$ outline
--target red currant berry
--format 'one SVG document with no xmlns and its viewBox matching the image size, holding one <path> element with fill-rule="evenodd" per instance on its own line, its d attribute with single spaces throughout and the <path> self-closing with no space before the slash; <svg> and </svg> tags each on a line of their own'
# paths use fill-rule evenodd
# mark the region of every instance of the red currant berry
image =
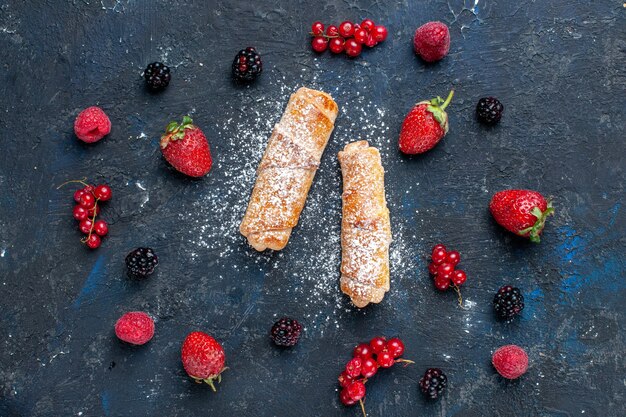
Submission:
<svg viewBox="0 0 626 417">
<path fill-rule="evenodd" d="M 350 377 L 345 371 L 339 375 L 338 380 L 341 387 L 346 387 L 352 383 L 353 379 L 354 378 Z"/>
<path fill-rule="evenodd" d="M 94 249 L 98 248 L 101 244 L 101 239 L 98 235 L 94 234 L 91 234 L 88 238 L 85 243 L 90 249 Z"/>
<path fill-rule="evenodd" d="M 438 265 L 437 265 L 434 263 L 430 263 L 428 266 L 429 271 L 431 275 L 437 275 Z"/>
<path fill-rule="evenodd" d="M 353 39 L 348 39 L 345 43 L 345 50 L 347 55 L 351 57 L 356 57 L 361 54 L 362 49 L 361 45 Z"/>
<path fill-rule="evenodd" d="M 405 349 L 404 344 L 399 338 L 391 338 L 387 343 L 387 349 L 389 353 L 394 357 L 392 358 L 397 358 L 403 355 Z"/>
<path fill-rule="evenodd" d="M 342 37 L 347 38 L 348 38 L 354 35 L 354 25 L 352 22 L 348 21 L 343 21 L 339 26 L 339 33 Z"/>
<path fill-rule="evenodd" d="M 76 205 L 73 209 L 73 216 L 76 220 L 81 221 L 87 218 L 88 214 L 87 209 L 79 205 Z"/>
<path fill-rule="evenodd" d="M 353 353 L 353 357 L 360 357 L 361 359 L 365 359 L 371 356 L 373 352 L 371 348 L 368 344 L 364 343 L 363 343 L 361 344 L 360 344 L 355 348 Z"/>
<path fill-rule="evenodd" d="M 82 189 L 80 189 L 76 191 L 73 196 L 75 202 L 79 203 L 80 202 L 80 198 L 84 193 L 85 191 Z"/>
<path fill-rule="evenodd" d="M 360 400 L 365 396 L 366 390 L 365 385 L 360 381 L 354 381 L 352 384 L 347 387 L 347 390 L 350 397 L 355 402 Z"/>
<path fill-rule="evenodd" d="M 353 378 L 357 377 L 360 375 L 362 366 L 362 362 L 361 358 L 352 358 L 347 364 L 345 368 L 345 371 L 347 375 Z"/>
<path fill-rule="evenodd" d="M 311 43 L 312 49 L 317 52 L 319 53 L 324 52 L 327 48 L 328 44 L 328 40 L 321 36 L 317 36 L 319 37 L 314 37 Z"/>
<path fill-rule="evenodd" d="M 339 37 L 335 37 L 337 38 L 332 38 L 329 42 L 329 48 L 332 53 L 338 54 L 344 51 L 344 39 Z"/>
<path fill-rule="evenodd" d="M 96 201 L 94 195 L 90 193 L 83 193 L 80 198 L 80 200 L 79 204 L 84 207 L 84 208 L 89 209 L 93 207 Z"/>
<path fill-rule="evenodd" d="M 374 38 L 377 42 L 381 42 L 385 41 L 388 35 L 388 32 L 385 26 L 379 25 L 380 26 L 375 26 L 372 32 L 372 34 Z"/>
<path fill-rule="evenodd" d="M 369 357 L 362 361 L 361 374 L 364 378 L 369 378 L 376 374 L 378 368 L 378 364 L 377 363 L 373 358 Z"/>
<path fill-rule="evenodd" d="M 365 42 L 365 44 L 366 46 L 371 48 L 377 45 L 377 43 L 373 36 L 370 34 Z"/>
<path fill-rule="evenodd" d="M 108 227 L 107 223 L 103 220 L 97 220 L 95 223 L 93 228 L 94 232 L 100 236 L 105 236 L 108 232 Z"/>
<path fill-rule="evenodd" d="M 386 339 L 383 337 L 374 337 L 370 342 L 370 348 L 371 346 L 373 352 L 377 354 L 381 352 L 385 349 L 386 345 Z"/>
<path fill-rule="evenodd" d="M 339 31 L 336 25 L 329 25 L 326 29 L 326 35 L 330 37 L 334 37 L 339 36 Z"/>
<path fill-rule="evenodd" d="M 349 406 L 353 405 L 357 402 L 353 400 L 352 400 L 348 392 L 348 388 L 344 388 L 340 393 L 340 400 L 344 405 Z"/>
<path fill-rule="evenodd" d="M 100 211 L 100 207 L 97 205 L 87 210 L 87 213 L 89 218 L 93 218 L 95 213 L 96 216 L 99 215 Z"/>
<path fill-rule="evenodd" d="M 79 223 L 79 230 L 85 234 L 89 234 L 91 231 L 93 225 L 92 221 L 88 218 L 86 218 Z"/>
<path fill-rule="evenodd" d="M 438 266 L 437 275 L 437 276 L 442 278 L 449 279 L 454 271 L 454 266 L 450 264 L 446 263 L 442 263 L 442 264 Z"/>
<path fill-rule="evenodd" d="M 372 32 L 370 31 L 374 28 L 375 24 L 371 19 L 365 19 L 361 22 L 360 27 L 363 29 L 368 32 Z"/>
<path fill-rule="evenodd" d="M 110 200 L 112 196 L 112 192 L 111 188 L 107 185 L 102 184 L 104 185 L 99 185 L 95 188 L 94 193 L 95 197 L 102 201 L 106 201 Z"/>
<path fill-rule="evenodd" d="M 354 39 L 357 43 L 361 44 L 365 43 L 368 37 L 368 35 L 367 33 L 364 29 L 360 28 L 361 29 L 356 30 L 354 34 Z"/>
<path fill-rule="evenodd" d="M 460 262 L 460 255 L 458 251 L 451 251 L 447 253 L 445 261 L 447 263 L 449 263 L 455 266 Z"/>
<path fill-rule="evenodd" d="M 377 361 L 378 365 L 382 368 L 388 368 L 394 365 L 394 359 L 390 352 L 386 351 L 383 351 L 377 355 Z"/>
<path fill-rule="evenodd" d="M 321 22 L 317 21 L 312 24 L 311 32 L 312 30 L 313 35 L 318 36 L 323 34 L 324 32 L 324 26 Z"/>
<path fill-rule="evenodd" d="M 432 249 L 432 253 L 441 249 L 442 250 L 446 251 L 446 247 L 442 244 L 436 244 Z"/>
<path fill-rule="evenodd" d="M 457 286 L 461 285 L 466 282 L 467 277 L 465 272 L 461 270 L 457 270 L 453 272 L 452 277 L 452 282 Z"/>
<path fill-rule="evenodd" d="M 441 279 L 439 277 L 435 279 L 435 286 L 438 290 L 443 291 L 447 290 L 449 288 L 450 282 L 449 278 Z"/>
<path fill-rule="evenodd" d="M 83 187 L 83 191 L 86 193 L 90 193 L 93 194 L 95 187 L 92 185 L 87 185 Z"/>
<path fill-rule="evenodd" d="M 447 254 L 445 250 L 444 249 L 440 249 L 432 252 L 431 258 L 433 263 L 437 265 L 439 265 L 445 261 Z"/>
</svg>

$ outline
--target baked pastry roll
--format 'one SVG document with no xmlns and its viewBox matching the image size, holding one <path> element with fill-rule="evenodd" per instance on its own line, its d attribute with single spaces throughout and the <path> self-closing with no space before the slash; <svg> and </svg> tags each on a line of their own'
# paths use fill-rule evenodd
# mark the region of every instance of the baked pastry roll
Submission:
<svg viewBox="0 0 626 417">
<path fill-rule="evenodd" d="M 248 243 L 258 251 L 267 249 L 280 250 L 285 247 L 303 209 L 307 195 L 324 150 L 334 127 L 334 123 L 338 113 L 338 106 L 327 93 L 302 87 L 291 96 L 281 120 L 275 127 L 257 171 L 257 179 L 244 217 L 240 226 L 240 233 L 247 237 Z"/>
<path fill-rule="evenodd" d="M 389 211 L 386 204 L 384 185 L 384 173 L 379 152 L 376 148 L 369 146 L 368 141 L 359 141 L 348 144 L 338 155 L 343 178 L 341 243 L 342 247 L 342 256 L 340 286 L 342 291 L 350 297 L 354 305 L 361 308 L 371 303 L 379 303 L 389 289 L 389 249 L 391 238 Z"/>
</svg>

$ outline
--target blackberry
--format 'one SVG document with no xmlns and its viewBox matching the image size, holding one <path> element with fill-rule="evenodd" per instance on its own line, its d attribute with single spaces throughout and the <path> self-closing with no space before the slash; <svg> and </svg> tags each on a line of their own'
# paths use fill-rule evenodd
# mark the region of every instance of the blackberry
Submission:
<svg viewBox="0 0 626 417">
<path fill-rule="evenodd" d="M 498 317 L 501 319 L 508 321 L 512 320 L 516 315 L 520 314 L 524 307 L 524 298 L 520 290 L 517 288 L 508 285 L 500 288 L 494 297 L 493 302 L 494 308 Z"/>
<path fill-rule="evenodd" d="M 476 112 L 478 120 L 483 123 L 491 125 L 495 124 L 500 121 L 504 108 L 501 102 L 497 98 L 493 97 L 484 97 L 479 100 L 476 108 Z"/>
<path fill-rule="evenodd" d="M 247 82 L 255 80 L 262 72 L 262 64 L 260 56 L 254 47 L 248 47 L 243 49 L 238 53 L 233 61 L 232 67 L 233 77 L 239 81 Z"/>
<path fill-rule="evenodd" d="M 441 369 L 437 368 L 428 368 L 423 377 L 419 380 L 419 385 L 422 392 L 424 394 L 431 399 L 437 399 L 439 395 L 443 392 L 447 384 L 447 378 Z"/>
<path fill-rule="evenodd" d="M 125 262 L 126 263 L 128 276 L 132 278 L 144 278 L 153 273 L 155 268 L 158 264 L 158 258 L 152 248 L 137 248 L 129 253 L 126 257 Z"/>
<path fill-rule="evenodd" d="M 169 67 L 160 62 L 154 62 L 149 64 L 145 70 L 143 75 L 149 88 L 153 90 L 159 90 L 163 89 L 168 86 L 171 78 L 170 69 Z"/>
<path fill-rule="evenodd" d="M 269 335 L 276 345 L 281 346 L 294 346 L 298 341 L 302 331 L 302 326 L 297 320 L 285 317 L 277 321 L 273 326 Z"/>
</svg>

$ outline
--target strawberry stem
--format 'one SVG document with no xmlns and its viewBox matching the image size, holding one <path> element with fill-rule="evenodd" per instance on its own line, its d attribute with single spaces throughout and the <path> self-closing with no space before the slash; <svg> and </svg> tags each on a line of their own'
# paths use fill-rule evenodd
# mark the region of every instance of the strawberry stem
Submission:
<svg viewBox="0 0 626 417">
<path fill-rule="evenodd" d="M 454 90 L 451 90 L 449 94 L 446 99 L 440 107 L 441 110 L 443 111 L 450 103 L 454 95 Z"/>
<path fill-rule="evenodd" d="M 535 216 L 537 220 L 533 226 L 523 229 L 518 232 L 519 235 L 524 236 L 527 234 L 531 242 L 536 243 L 540 243 L 540 234 L 544 227 L 547 217 L 554 214 L 554 209 L 550 201 L 548 201 L 547 208 L 543 213 L 537 206 L 533 208 L 530 213 Z"/>
</svg>

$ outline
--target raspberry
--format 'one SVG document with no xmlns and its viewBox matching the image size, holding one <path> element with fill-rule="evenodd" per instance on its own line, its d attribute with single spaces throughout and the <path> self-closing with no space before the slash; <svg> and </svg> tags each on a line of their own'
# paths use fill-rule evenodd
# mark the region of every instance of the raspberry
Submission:
<svg viewBox="0 0 626 417">
<path fill-rule="evenodd" d="M 504 108 L 502 104 L 497 98 L 493 97 L 484 97 L 479 100 L 476 107 L 476 115 L 478 120 L 484 124 L 493 125 L 499 122 L 500 118 L 501 119 Z"/>
<path fill-rule="evenodd" d="M 103 110 L 95 106 L 84 109 L 77 117 L 74 124 L 74 130 L 77 137 L 84 142 L 89 143 L 93 143 L 98 141 L 111 132 L 111 123 L 108 117 Z"/>
<path fill-rule="evenodd" d="M 438 61 L 445 57 L 448 53 L 450 45 L 450 36 L 448 27 L 443 22 L 428 22 L 417 29 L 414 36 L 414 50 L 425 62 L 433 62 Z"/>
<path fill-rule="evenodd" d="M 142 345 L 148 342 L 153 337 L 155 328 L 153 319 L 144 312 L 128 312 L 118 319 L 115 325 L 115 330 L 116 336 L 121 340 L 136 345 Z"/>
<path fill-rule="evenodd" d="M 277 321 L 273 326 L 269 335 L 276 345 L 281 346 L 294 346 L 299 340 L 302 330 L 302 326 L 297 320 L 285 317 Z"/>
<path fill-rule="evenodd" d="M 492 356 L 492 364 L 500 375 L 508 379 L 515 379 L 524 374 L 527 370 L 529 361 L 527 353 L 520 347 L 515 345 L 506 345 L 497 349 Z"/>
</svg>

